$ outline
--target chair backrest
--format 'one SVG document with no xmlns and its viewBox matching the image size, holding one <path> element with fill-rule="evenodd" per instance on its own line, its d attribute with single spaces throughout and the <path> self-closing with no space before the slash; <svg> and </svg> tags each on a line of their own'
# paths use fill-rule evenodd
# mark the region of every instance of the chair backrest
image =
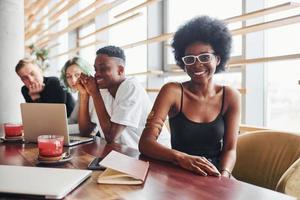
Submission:
<svg viewBox="0 0 300 200">
<path fill-rule="evenodd" d="M 270 189 L 275 190 L 277 184 L 281 177 L 286 171 L 300 156 L 300 136 L 292 133 L 287 133 L 270 130 L 262 130 L 239 135 L 237 147 L 237 158 L 233 173 L 236 179 Z"/>
<path fill-rule="evenodd" d="M 293 196 L 298 197 L 296 198 L 300 199 L 300 158 L 292 164 L 282 176 L 277 184 L 276 188 L 276 192 L 277 191 Z"/>
<path fill-rule="evenodd" d="M 262 127 L 256 126 L 245 124 L 240 124 L 239 127 L 239 134 L 243 134 L 254 131 L 270 130 L 272 130 L 266 127 Z"/>
</svg>

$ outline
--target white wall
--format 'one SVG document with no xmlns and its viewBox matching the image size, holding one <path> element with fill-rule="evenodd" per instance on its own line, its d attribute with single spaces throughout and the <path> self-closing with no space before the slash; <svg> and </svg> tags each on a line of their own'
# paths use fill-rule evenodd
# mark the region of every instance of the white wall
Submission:
<svg viewBox="0 0 300 200">
<path fill-rule="evenodd" d="M 24 4 L 23 0 L 1 0 L 0 3 L 0 59 L 0 67 L 1 71 L 0 76 L 1 81 L 0 88 L 0 125 L 6 122 L 21 122 L 20 103 L 24 101 L 21 92 L 21 86 L 23 85 L 19 78 L 15 72 L 15 67 L 19 60 L 24 57 Z"/>
</svg>

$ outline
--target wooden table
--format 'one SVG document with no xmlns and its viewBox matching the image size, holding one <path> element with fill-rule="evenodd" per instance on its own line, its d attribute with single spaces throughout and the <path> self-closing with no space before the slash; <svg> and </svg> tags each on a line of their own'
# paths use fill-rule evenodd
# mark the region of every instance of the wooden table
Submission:
<svg viewBox="0 0 300 200">
<path fill-rule="evenodd" d="M 101 185 L 96 183 L 97 178 L 101 171 L 94 171 L 91 177 L 68 195 L 65 199 L 131 199 L 137 199 L 141 200 L 148 199 L 160 200 L 177 199 L 182 200 L 203 199 L 208 200 L 212 199 L 232 200 L 243 199 L 256 200 L 260 199 L 281 200 L 290 200 L 295 198 L 277 192 L 227 178 L 209 177 L 204 177 L 196 175 L 171 164 L 155 160 L 141 156 L 138 151 L 127 147 L 116 144 L 109 145 L 98 138 L 93 142 L 65 149 L 71 151 L 73 157 L 71 161 L 62 165 L 54 167 L 73 168 L 86 169 L 90 161 L 96 156 L 103 157 L 108 154 L 111 150 L 115 150 L 130 156 L 146 160 L 150 162 L 150 169 L 145 184 L 141 186 Z M 35 144 L 0 143 L 0 165 L 7 165 L 35 166 L 37 147 Z"/>
</svg>

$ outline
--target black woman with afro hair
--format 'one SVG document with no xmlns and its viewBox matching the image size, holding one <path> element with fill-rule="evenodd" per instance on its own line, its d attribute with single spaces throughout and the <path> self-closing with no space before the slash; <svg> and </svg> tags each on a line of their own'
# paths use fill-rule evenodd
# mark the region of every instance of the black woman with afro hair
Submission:
<svg viewBox="0 0 300 200">
<path fill-rule="evenodd" d="M 139 149 L 141 153 L 154 158 L 171 162 L 183 168 L 204 176 L 220 176 L 231 177 L 231 172 L 234 166 L 236 158 L 236 148 L 238 132 L 238 128 L 240 120 L 240 95 L 238 91 L 228 86 L 220 85 L 214 82 L 213 78 L 214 74 L 223 71 L 230 56 L 232 37 L 227 27 L 222 21 L 206 16 L 200 16 L 189 21 L 177 30 L 174 36 L 172 44 L 176 62 L 187 74 L 191 79 L 182 83 L 168 83 L 163 86 L 158 95 L 148 119 L 139 143 Z M 171 150 L 155 142 L 160 133 L 160 127 L 167 117 L 169 118 L 171 137 Z"/>
</svg>

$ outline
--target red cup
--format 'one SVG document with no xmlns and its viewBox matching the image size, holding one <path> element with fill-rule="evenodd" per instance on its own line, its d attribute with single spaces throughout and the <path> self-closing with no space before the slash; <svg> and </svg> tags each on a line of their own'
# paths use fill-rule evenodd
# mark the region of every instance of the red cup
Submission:
<svg viewBox="0 0 300 200">
<path fill-rule="evenodd" d="M 4 126 L 5 137 L 9 138 L 14 137 L 18 137 L 23 135 L 23 128 L 22 124 L 21 124 L 5 123 Z"/>
<path fill-rule="evenodd" d="M 38 138 L 38 142 L 39 156 L 42 157 L 57 157 L 61 156 L 63 152 L 64 136 L 56 135 L 40 135 Z"/>
</svg>

